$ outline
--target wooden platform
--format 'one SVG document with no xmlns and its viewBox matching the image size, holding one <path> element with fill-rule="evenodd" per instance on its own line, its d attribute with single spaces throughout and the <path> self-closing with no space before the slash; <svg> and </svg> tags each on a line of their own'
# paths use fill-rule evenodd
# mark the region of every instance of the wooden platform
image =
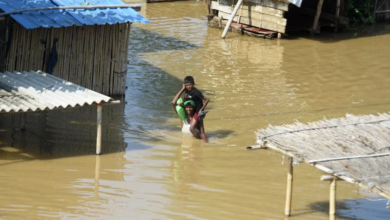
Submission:
<svg viewBox="0 0 390 220">
<path fill-rule="evenodd" d="M 298 123 L 281 126 L 270 126 L 265 129 L 260 129 L 258 132 L 257 142 L 261 148 L 270 148 L 294 158 L 296 162 L 308 163 L 336 177 L 357 185 L 390 199 L 390 115 L 386 114 L 378 115 L 362 115 L 360 116 L 348 115 L 344 118 L 340 118 L 328 120 L 326 119 L 306 124 Z"/>
<path fill-rule="evenodd" d="M 268 39 L 272 39 L 277 37 L 277 32 L 264 29 L 244 24 L 241 24 L 236 22 L 232 22 L 231 26 L 230 31 L 244 35 L 259 37 Z M 216 17 L 215 17 L 209 22 L 209 26 L 213 27 L 214 28 L 223 28 L 226 26 L 227 20 L 220 20 L 220 18 Z"/>
</svg>

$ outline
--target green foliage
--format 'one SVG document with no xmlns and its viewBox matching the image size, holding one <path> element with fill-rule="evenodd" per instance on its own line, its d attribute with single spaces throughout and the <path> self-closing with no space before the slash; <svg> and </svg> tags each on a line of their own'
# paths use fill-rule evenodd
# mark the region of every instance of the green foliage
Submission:
<svg viewBox="0 0 390 220">
<path fill-rule="evenodd" d="M 375 14 L 373 13 L 374 7 L 373 2 L 375 1 L 369 0 L 346 0 L 345 3 L 345 16 L 349 18 L 350 22 L 350 25 L 355 26 L 363 24 L 374 24 L 375 22 Z"/>
</svg>

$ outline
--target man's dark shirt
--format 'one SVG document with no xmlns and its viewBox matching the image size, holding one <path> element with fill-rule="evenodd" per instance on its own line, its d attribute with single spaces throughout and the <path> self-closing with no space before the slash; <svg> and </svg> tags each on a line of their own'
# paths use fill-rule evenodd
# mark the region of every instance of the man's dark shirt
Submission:
<svg viewBox="0 0 390 220">
<path fill-rule="evenodd" d="M 189 100 L 193 100 L 194 101 L 196 106 L 195 105 L 196 113 L 200 112 L 199 111 L 203 106 L 203 99 L 204 97 L 201 92 L 194 87 L 192 92 L 190 93 L 186 88 L 185 92 L 187 95 L 187 99 L 185 101 Z"/>
</svg>

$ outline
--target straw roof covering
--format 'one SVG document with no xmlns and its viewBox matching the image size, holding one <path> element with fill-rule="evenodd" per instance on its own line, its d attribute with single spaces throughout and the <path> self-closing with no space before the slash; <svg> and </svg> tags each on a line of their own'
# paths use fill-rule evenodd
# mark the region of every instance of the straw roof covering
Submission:
<svg viewBox="0 0 390 220">
<path fill-rule="evenodd" d="M 318 168 L 324 171 L 347 181 L 369 189 L 372 191 L 390 199 L 390 115 L 386 114 L 381 114 L 377 115 L 363 115 L 359 116 L 347 115 L 343 118 L 324 120 L 304 124 L 297 121 L 293 124 L 280 126 L 274 126 L 270 125 L 268 128 L 258 130 L 257 141 L 261 148 L 270 148 L 293 157 L 295 161 L 309 163 Z"/>
</svg>

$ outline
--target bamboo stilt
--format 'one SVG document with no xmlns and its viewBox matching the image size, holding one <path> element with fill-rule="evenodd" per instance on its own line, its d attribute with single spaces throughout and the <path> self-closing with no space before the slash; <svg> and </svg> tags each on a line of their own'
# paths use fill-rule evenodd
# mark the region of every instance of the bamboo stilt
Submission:
<svg viewBox="0 0 390 220">
<path fill-rule="evenodd" d="M 330 192 L 329 209 L 329 215 L 335 215 L 336 211 L 336 181 L 337 183 L 336 178 L 332 178 L 334 179 L 330 182 Z"/>
<path fill-rule="evenodd" d="M 336 10 L 335 19 L 336 19 L 335 24 L 335 32 L 337 32 L 339 23 L 340 6 L 340 4 L 341 0 L 337 0 L 336 6 Z"/>
<path fill-rule="evenodd" d="M 292 195 L 293 181 L 293 158 L 291 157 L 289 157 L 289 164 L 287 178 L 287 185 L 286 196 L 285 213 L 286 216 L 291 216 Z"/>
<path fill-rule="evenodd" d="M 102 104 L 98 104 L 97 107 L 97 131 L 96 148 L 96 154 L 100 155 L 101 153 L 101 143 L 102 125 Z"/>
<path fill-rule="evenodd" d="M 314 19 L 314 22 L 312 30 L 312 34 L 317 33 L 319 32 L 317 31 L 318 25 L 318 21 L 321 13 L 323 2 L 325 0 L 319 0 L 317 7 L 317 10 L 316 15 Z"/>
</svg>

